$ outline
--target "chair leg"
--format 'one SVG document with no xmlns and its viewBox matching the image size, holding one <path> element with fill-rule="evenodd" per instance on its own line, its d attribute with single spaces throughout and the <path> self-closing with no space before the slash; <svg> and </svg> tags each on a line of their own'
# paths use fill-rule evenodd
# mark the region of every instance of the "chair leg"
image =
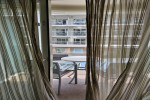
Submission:
<svg viewBox="0 0 150 100">
<path fill-rule="evenodd" d="M 74 72 L 69 75 L 67 76 L 69 77 L 73 75 L 74 73 Z"/>
<path fill-rule="evenodd" d="M 87 74 L 85 77 L 85 86 L 87 83 Z"/>
<path fill-rule="evenodd" d="M 58 88 L 58 95 L 60 95 L 61 83 L 61 77 L 59 77 L 59 81 Z"/>
<path fill-rule="evenodd" d="M 71 83 L 75 78 L 75 74 L 69 83 L 70 85 Z"/>
<path fill-rule="evenodd" d="M 88 79 L 87 74 L 87 69 L 84 71 L 86 71 L 85 80 L 85 86 L 87 83 L 87 77 Z"/>
</svg>

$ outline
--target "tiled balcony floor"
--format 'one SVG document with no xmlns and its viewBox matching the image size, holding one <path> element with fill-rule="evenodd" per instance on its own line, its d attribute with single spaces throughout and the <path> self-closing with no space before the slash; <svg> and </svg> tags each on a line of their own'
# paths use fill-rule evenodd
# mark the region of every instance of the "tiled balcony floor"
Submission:
<svg viewBox="0 0 150 100">
<path fill-rule="evenodd" d="M 85 80 L 85 70 L 78 70 L 78 84 L 74 84 L 74 80 L 72 83 L 73 84 L 68 84 L 71 79 L 73 76 L 73 75 L 70 77 L 67 76 L 71 74 L 69 73 L 66 75 L 62 77 L 62 82 L 61 86 L 60 95 L 58 96 L 59 100 L 85 100 L 85 93 L 86 89 Z M 53 88 L 56 93 L 59 93 L 57 92 L 58 88 L 58 81 L 59 80 L 55 79 L 53 81 Z"/>
</svg>

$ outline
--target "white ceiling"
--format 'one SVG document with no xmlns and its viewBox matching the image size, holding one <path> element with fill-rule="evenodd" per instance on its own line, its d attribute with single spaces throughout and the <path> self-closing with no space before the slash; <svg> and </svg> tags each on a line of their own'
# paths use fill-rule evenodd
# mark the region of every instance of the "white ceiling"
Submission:
<svg viewBox="0 0 150 100">
<path fill-rule="evenodd" d="M 85 13 L 85 0 L 51 0 L 51 6 L 52 4 L 51 9 L 53 14 L 57 14 L 61 13 L 62 14 L 70 14 L 81 13 L 81 14 Z"/>
<path fill-rule="evenodd" d="M 68 6 L 85 6 L 85 0 L 51 0 L 51 4 L 53 5 L 57 5 Z"/>
</svg>

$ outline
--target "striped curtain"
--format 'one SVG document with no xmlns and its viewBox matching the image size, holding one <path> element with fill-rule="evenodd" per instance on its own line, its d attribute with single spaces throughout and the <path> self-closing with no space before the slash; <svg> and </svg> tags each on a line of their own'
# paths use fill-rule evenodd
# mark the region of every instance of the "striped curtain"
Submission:
<svg viewBox="0 0 150 100">
<path fill-rule="evenodd" d="M 44 67 L 42 63 L 42 57 L 38 46 L 36 42 L 36 41 L 37 27 L 36 21 L 37 17 L 36 10 L 36 0 L 0 0 L 0 100 L 55 100 L 55 95 L 54 95 L 47 77 L 44 71 Z"/>
<path fill-rule="evenodd" d="M 150 98 L 150 39 L 150 0 L 86 0 L 86 8 L 87 30 L 87 83 L 86 100 L 144 100 L 149 100 Z"/>
</svg>

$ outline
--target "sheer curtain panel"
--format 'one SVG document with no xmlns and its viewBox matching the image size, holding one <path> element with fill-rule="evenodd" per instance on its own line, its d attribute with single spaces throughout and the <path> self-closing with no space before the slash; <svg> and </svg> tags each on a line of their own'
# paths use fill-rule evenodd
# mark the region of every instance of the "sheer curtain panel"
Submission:
<svg viewBox="0 0 150 100">
<path fill-rule="evenodd" d="M 42 57 L 38 46 L 36 40 L 37 27 L 37 21 L 36 0 L 0 0 L 0 100 L 55 100 L 55 95 L 52 90 L 49 82 L 44 71 L 44 69 L 42 61 Z"/>
<path fill-rule="evenodd" d="M 150 85 L 150 46 L 148 46 L 150 39 L 150 0 L 86 0 L 86 4 L 87 34 L 87 83 L 86 100 L 145 100 L 149 100 L 150 96 L 150 89 L 149 91 Z"/>
</svg>

